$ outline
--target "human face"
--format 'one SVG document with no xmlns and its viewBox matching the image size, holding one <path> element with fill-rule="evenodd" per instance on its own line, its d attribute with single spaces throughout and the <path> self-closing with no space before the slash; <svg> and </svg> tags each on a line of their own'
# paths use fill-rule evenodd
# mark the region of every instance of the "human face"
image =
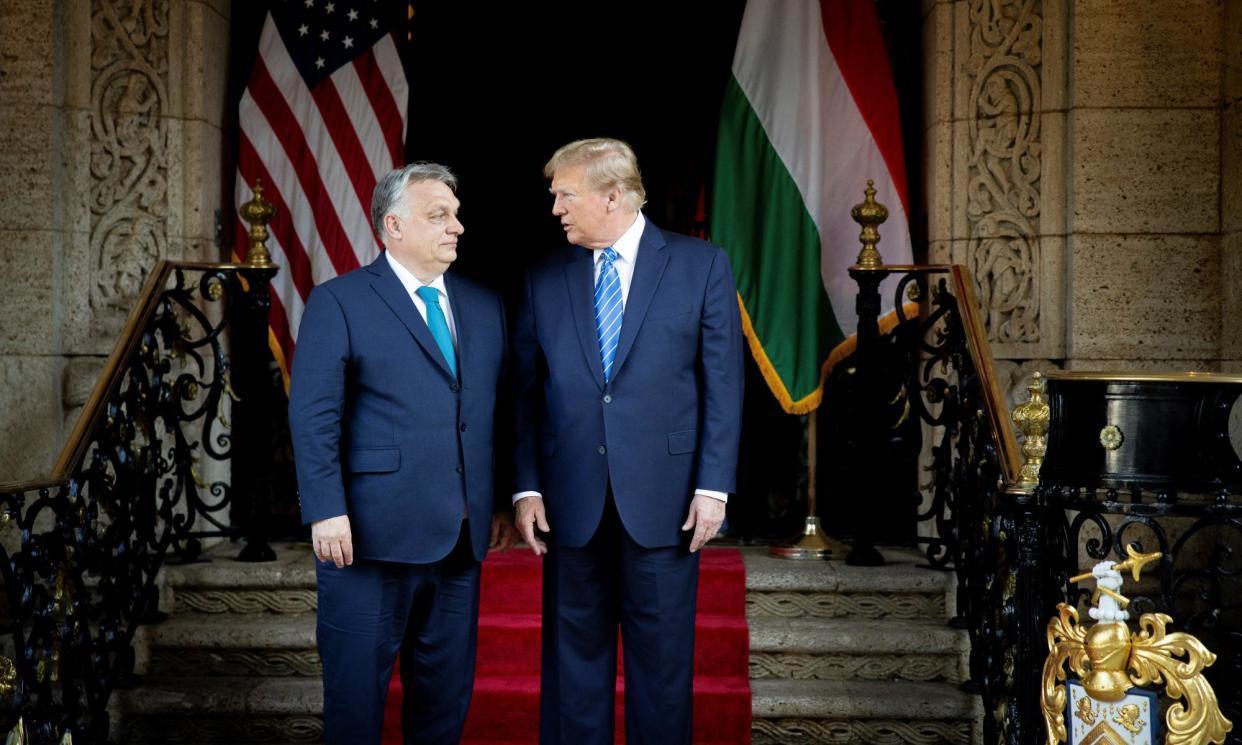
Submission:
<svg viewBox="0 0 1242 745">
<path fill-rule="evenodd" d="M 444 273 L 457 257 L 458 238 L 465 230 L 458 218 L 459 202 L 449 187 L 440 181 L 431 180 L 408 184 L 396 209 L 385 217 L 385 245 L 395 259 L 422 281 L 430 281 Z"/>
<path fill-rule="evenodd" d="M 560 219 L 568 241 L 573 244 L 593 249 L 601 249 L 612 245 L 624 232 L 626 225 L 617 230 L 620 207 L 620 194 L 617 190 L 603 191 L 591 188 L 587 185 L 585 164 L 559 167 L 553 174 L 550 191 L 554 197 L 552 214 Z"/>
</svg>

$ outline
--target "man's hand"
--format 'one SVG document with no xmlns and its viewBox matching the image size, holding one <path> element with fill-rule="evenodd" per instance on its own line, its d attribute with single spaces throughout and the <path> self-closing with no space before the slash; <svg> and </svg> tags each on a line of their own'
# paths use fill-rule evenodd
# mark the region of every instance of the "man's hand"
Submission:
<svg viewBox="0 0 1242 745">
<path fill-rule="evenodd" d="M 518 500 L 516 504 L 516 515 L 517 528 L 522 537 L 537 556 L 547 553 L 547 543 L 535 536 L 535 527 L 544 532 L 551 532 L 546 519 L 543 498 L 536 496 L 527 496 Z"/>
<path fill-rule="evenodd" d="M 717 534 L 725 516 L 726 506 L 725 502 L 708 496 L 696 494 L 691 502 L 687 519 L 682 527 L 682 531 L 694 530 L 689 549 L 692 553 L 697 551 Z"/>
<path fill-rule="evenodd" d="M 513 547 L 519 541 L 519 536 L 513 521 L 513 516 L 506 512 L 493 514 L 491 526 L 489 549 L 503 553 Z"/>
<path fill-rule="evenodd" d="M 332 561 L 339 569 L 353 564 L 353 552 L 351 528 L 348 516 L 342 515 L 313 522 L 311 527 L 312 541 L 316 558 L 325 562 Z"/>
</svg>

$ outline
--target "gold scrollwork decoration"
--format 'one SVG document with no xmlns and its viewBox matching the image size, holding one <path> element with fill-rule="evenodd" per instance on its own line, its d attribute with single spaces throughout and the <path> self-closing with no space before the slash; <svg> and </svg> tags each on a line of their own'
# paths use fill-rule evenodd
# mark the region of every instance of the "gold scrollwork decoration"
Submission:
<svg viewBox="0 0 1242 745">
<path fill-rule="evenodd" d="M 1066 687 L 1067 669 L 1079 677 L 1088 696 L 1095 701 L 1114 702 L 1123 700 L 1130 688 L 1164 684 L 1164 694 L 1174 700 L 1166 712 L 1166 745 L 1203 745 L 1223 742 L 1233 724 L 1222 715 L 1215 693 L 1202 672 L 1217 659 L 1196 637 L 1182 632 L 1166 632 L 1172 619 L 1164 613 L 1145 613 L 1138 619 L 1139 633 L 1132 633 L 1117 609 L 1124 609 L 1129 601 L 1120 594 L 1121 572 L 1129 569 L 1137 582 L 1143 567 L 1163 556 L 1158 552 L 1143 554 L 1128 545 L 1128 560 L 1098 563 L 1094 571 L 1069 578 L 1075 583 L 1095 576 L 1097 584 L 1093 605 L 1099 609 L 1102 595 L 1110 603 L 1107 609 L 1092 612 L 1094 617 L 1107 619 L 1088 627 L 1079 624 L 1078 610 L 1062 602 L 1047 627 L 1048 654 L 1044 665 L 1041 683 L 1041 703 L 1049 745 L 1067 741 L 1065 717 L 1068 698 Z M 1116 710 L 1114 720 L 1131 732 L 1142 731 L 1141 709 L 1127 706 Z M 1089 724 L 1096 715 L 1080 703 L 1075 715 Z"/>
<path fill-rule="evenodd" d="M 1209 742 L 1220 743 L 1232 728 L 1231 722 L 1221 713 L 1214 691 L 1202 673 L 1204 668 L 1213 664 L 1217 658 L 1196 637 L 1182 632 L 1166 633 L 1166 627 L 1173 619 L 1162 613 L 1148 613 L 1139 618 L 1140 632 L 1132 638 L 1129 662 L 1133 685 L 1140 686 L 1165 684 L 1168 697 L 1182 700 L 1171 705 L 1166 714 L 1166 744 L 1171 745 L 1198 745 Z"/>
</svg>

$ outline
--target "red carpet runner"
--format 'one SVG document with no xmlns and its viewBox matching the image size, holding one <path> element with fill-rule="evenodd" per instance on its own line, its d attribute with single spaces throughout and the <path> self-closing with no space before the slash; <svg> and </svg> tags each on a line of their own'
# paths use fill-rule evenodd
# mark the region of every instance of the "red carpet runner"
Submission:
<svg viewBox="0 0 1242 745">
<path fill-rule="evenodd" d="M 540 633 L 541 560 L 525 548 L 491 556 L 484 562 L 476 680 L 463 745 L 534 745 L 538 740 Z M 704 549 L 700 565 L 696 634 L 694 694 L 694 742 L 698 745 L 750 745 L 751 705 L 748 671 L 749 638 L 745 615 L 745 569 L 740 553 L 736 549 Z M 385 719 L 385 745 L 400 745 L 401 683 L 395 673 L 390 686 Z M 616 744 L 624 743 L 623 675 L 619 673 L 617 685 Z"/>
</svg>

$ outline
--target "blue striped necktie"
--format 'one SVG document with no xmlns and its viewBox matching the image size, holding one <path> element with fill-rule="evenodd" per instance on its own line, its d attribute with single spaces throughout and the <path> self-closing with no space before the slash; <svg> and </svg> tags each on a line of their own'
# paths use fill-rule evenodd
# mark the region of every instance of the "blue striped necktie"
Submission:
<svg viewBox="0 0 1242 745">
<path fill-rule="evenodd" d="M 610 380 L 617 349 L 623 314 L 623 305 L 619 275 L 614 263 L 619 256 L 613 247 L 604 249 L 601 264 L 595 286 L 594 300 L 595 320 L 605 383 Z"/>
<path fill-rule="evenodd" d="M 424 301 L 426 309 L 426 319 L 428 327 L 437 345 L 444 356 L 452 375 L 457 376 L 457 362 L 456 355 L 447 321 L 439 300 L 439 293 L 436 288 L 424 285 L 418 288 L 416 292 Z"/>
</svg>

